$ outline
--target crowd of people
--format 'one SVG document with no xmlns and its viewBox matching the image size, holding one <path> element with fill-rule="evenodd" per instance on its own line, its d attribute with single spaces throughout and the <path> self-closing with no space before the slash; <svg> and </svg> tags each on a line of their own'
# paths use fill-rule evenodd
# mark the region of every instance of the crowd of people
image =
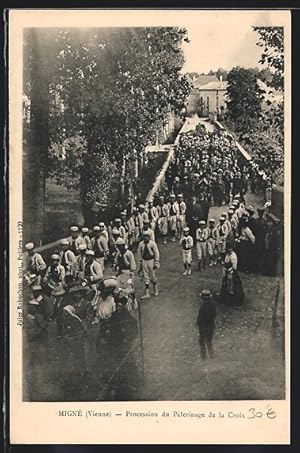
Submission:
<svg viewBox="0 0 300 453">
<path fill-rule="evenodd" d="M 159 296 L 157 270 L 160 266 L 160 248 L 169 241 L 176 243 L 182 249 L 183 277 L 191 276 L 193 259 L 197 260 L 197 271 L 201 272 L 204 268 L 223 265 L 223 272 L 219 298 L 221 304 L 240 305 L 245 297 L 238 271 L 261 272 L 270 258 L 274 262 L 275 254 L 279 253 L 276 241 L 266 218 L 268 208 L 267 189 L 270 182 L 266 177 L 265 196 L 266 206 L 257 210 L 257 217 L 253 207 L 246 204 L 245 197 L 248 190 L 257 191 L 258 174 L 262 169 L 246 162 L 238 153 L 233 137 L 222 132 L 206 132 L 201 126 L 195 131 L 182 134 L 166 178 L 166 183 L 154 199 L 134 207 L 130 213 L 123 209 L 108 225 L 101 221 L 91 227 L 74 225 L 70 227 L 70 236 L 62 240 L 47 264 L 41 253 L 37 252 L 32 241 L 26 244 L 26 258 L 24 264 L 24 274 L 28 290 L 28 298 L 25 327 L 28 340 L 40 342 L 47 337 L 49 323 L 56 322 L 58 338 L 82 332 L 87 350 L 107 342 L 111 344 L 118 338 L 120 344 L 133 340 L 137 332 L 137 323 L 131 312 L 139 307 L 135 292 L 135 279 L 137 274 L 142 276 L 145 290 L 142 300 Z M 209 218 L 209 207 L 224 205 L 224 211 L 218 219 Z M 93 326 L 99 326 L 96 338 L 88 336 Z M 117 328 L 121 322 L 127 326 L 125 330 Z"/>
</svg>

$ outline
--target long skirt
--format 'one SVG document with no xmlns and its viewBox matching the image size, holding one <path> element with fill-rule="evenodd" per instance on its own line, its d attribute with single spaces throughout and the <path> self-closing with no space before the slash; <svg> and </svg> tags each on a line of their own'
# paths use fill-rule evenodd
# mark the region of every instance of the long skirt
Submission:
<svg viewBox="0 0 300 453">
<path fill-rule="evenodd" d="M 221 290 L 220 298 L 220 302 L 229 305 L 241 305 L 244 300 L 244 293 L 241 281 L 237 271 L 233 271 L 232 273 L 227 273 L 223 276 Z"/>
<path fill-rule="evenodd" d="M 243 272 L 245 271 L 254 272 L 255 268 L 255 247 L 248 241 L 241 241 L 238 245 L 238 260 L 239 258 L 238 265 L 238 269 Z"/>
</svg>

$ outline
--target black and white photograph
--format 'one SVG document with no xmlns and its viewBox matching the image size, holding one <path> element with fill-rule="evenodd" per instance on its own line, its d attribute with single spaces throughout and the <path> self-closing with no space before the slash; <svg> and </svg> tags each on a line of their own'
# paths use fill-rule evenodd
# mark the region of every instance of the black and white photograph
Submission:
<svg viewBox="0 0 300 453">
<path fill-rule="evenodd" d="M 284 28 L 249 25 L 238 30 L 234 38 L 222 30 L 201 27 L 47 28 L 28 28 L 24 30 L 23 83 L 23 242 L 24 249 L 23 328 L 23 397 L 25 401 L 224 400 L 285 399 L 284 328 L 284 249 L 283 245 L 284 153 Z"/>
<path fill-rule="evenodd" d="M 150 11 L 148 21 L 98 21 L 92 18 L 76 25 L 58 20 L 38 26 L 28 23 L 22 28 L 21 67 L 21 142 L 17 151 L 21 170 L 10 177 L 19 190 L 12 195 L 23 211 L 13 226 L 18 234 L 17 321 L 20 330 L 21 396 L 23 403 L 126 402 L 201 402 L 284 401 L 287 397 L 287 318 L 289 311 L 288 285 L 289 185 L 290 150 L 288 141 L 289 107 L 287 68 L 290 49 L 286 47 L 288 30 L 272 11 L 198 11 L 192 19 L 179 11 L 169 20 L 151 21 L 156 12 Z"/>
</svg>

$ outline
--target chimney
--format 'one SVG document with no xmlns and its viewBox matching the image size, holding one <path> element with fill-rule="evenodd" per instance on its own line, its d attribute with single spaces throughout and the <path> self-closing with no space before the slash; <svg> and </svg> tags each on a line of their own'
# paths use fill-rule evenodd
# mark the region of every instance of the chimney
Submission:
<svg viewBox="0 0 300 453">
<path fill-rule="evenodd" d="M 223 80 L 223 76 L 221 74 L 219 77 L 220 82 L 224 81 Z"/>
</svg>

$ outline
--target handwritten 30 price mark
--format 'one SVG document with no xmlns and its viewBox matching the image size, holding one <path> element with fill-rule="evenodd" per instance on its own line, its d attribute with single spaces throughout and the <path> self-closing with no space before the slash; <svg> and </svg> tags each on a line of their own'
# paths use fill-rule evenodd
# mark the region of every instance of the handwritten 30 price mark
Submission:
<svg viewBox="0 0 300 453">
<path fill-rule="evenodd" d="M 252 419 L 266 417 L 264 418 L 271 419 L 271 420 L 276 418 L 277 416 L 277 415 L 276 411 L 269 407 L 266 411 L 258 411 L 254 408 L 250 408 L 249 410 L 248 419 Z"/>
</svg>

